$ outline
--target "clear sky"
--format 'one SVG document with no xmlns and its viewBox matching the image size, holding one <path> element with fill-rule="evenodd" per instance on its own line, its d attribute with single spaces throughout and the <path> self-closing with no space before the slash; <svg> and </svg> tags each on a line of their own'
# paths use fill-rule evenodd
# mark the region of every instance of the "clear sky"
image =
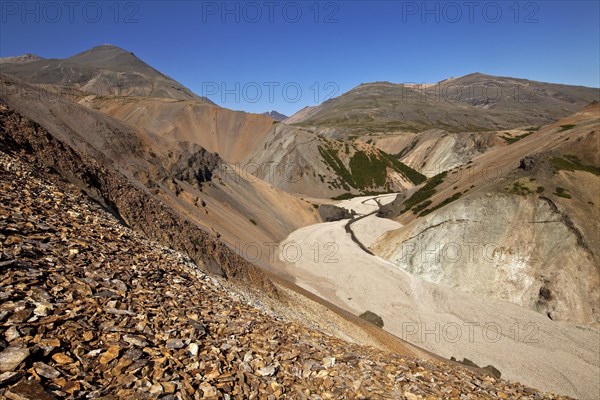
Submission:
<svg viewBox="0 0 600 400">
<path fill-rule="evenodd" d="M 401 83 L 433 82 L 474 72 L 596 87 L 600 86 L 600 1 L 318 1 L 125 1 L 14 1 L 0 0 L 0 57 L 30 53 L 49 58 L 64 58 L 100 44 L 113 44 L 133 52 L 144 61 L 202 95 L 225 107 L 252 112 L 263 112 L 273 109 L 289 115 L 305 106 L 318 104 L 332 95 L 338 95 L 363 82 L 386 81 Z"/>
</svg>

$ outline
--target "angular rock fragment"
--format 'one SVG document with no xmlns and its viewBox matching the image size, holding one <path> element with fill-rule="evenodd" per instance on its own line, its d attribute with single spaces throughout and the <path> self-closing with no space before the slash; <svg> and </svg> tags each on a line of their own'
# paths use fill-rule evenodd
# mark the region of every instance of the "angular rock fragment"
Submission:
<svg viewBox="0 0 600 400">
<path fill-rule="evenodd" d="M 20 364 L 30 355 L 29 349 L 21 344 L 15 344 L 9 346 L 0 353 L 0 372 L 8 372 L 15 371 Z"/>
</svg>

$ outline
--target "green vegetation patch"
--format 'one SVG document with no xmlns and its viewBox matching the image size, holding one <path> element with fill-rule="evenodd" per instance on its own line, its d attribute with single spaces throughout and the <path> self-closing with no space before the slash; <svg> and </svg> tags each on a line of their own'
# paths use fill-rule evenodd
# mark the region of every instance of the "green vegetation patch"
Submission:
<svg viewBox="0 0 600 400">
<path fill-rule="evenodd" d="M 600 176 L 600 167 L 596 166 L 588 165 L 584 164 L 579 160 L 577 156 L 571 155 L 566 155 L 563 157 L 555 157 L 550 160 L 553 166 L 556 174 L 559 170 L 576 171 L 582 171 L 589 172 L 595 175 Z"/>
<path fill-rule="evenodd" d="M 533 132 L 524 133 L 524 134 L 512 137 L 510 136 L 501 136 L 501 138 L 505 140 L 509 145 L 519 141 L 524 138 L 532 134 L 534 132 L 532 131 Z"/>
<path fill-rule="evenodd" d="M 419 204 L 414 207 L 413 208 L 413 212 L 416 214 L 420 212 L 432 204 L 432 200 L 427 200 L 422 203 Z"/>
<path fill-rule="evenodd" d="M 326 148 L 319 145 L 318 148 L 319 152 L 326 164 L 332 168 L 337 175 L 351 186 L 355 186 L 354 179 L 353 181 L 352 176 L 343 163 L 339 157 L 337 151 L 331 148 Z"/>
<path fill-rule="evenodd" d="M 319 152 L 324 161 L 340 178 L 341 182 L 333 184 L 334 187 L 343 189 L 348 191 L 352 188 L 356 188 L 366 194 L 367 189 L 381 187 L 386 185 L 388 176 L 387 169 L 389 168 L 401 174 L 416 185 L 426 180 L 425 176 L 402 163 L 398 160 L 384 152 L 378 151 L 369 154 L 354 147 L 354 153 L 350 159 L 349 163 L 349 167 L 346 167 L 340 158 L 337 150 L 331 147 L 326 146 L 318 146 Z M 349 150 L 347 143 L 342 150 L 349 154 Z"/>
<path fill-rule="evenodd" d="M 415 148 L 417 144 L 417 140 L 413 140 L 410 145 L 401 150 L 401 151 L 394 156 L 398 159 L 399 159 L 403 157 L 403 156 L 407 154 Z"/>
<path fill-rule="evenodd" d="M 385 159 L 378 157 L 374 154 L 371 156 L 362 151 L 356 151 L 350 160 L 349 165 L 357 188 L 360 189 L 371 187 L 383 186 L 385 184 L 387 177 L 387 164 Z"/>
<path fill-rule="evenodd" d="M 419 214 L 419 218 L 420 217 L 424 216 L 451 203 L 460 198 L 463 194 L 462 192 L 457 192 L 450 197 L 441 202 L 435 206 L 429 209 L 427 209 L 423 211 Z"/>
<path fill-rule="evenodd" d="M 564 125 L 560 125 L 560 129 L 559 132 L 563 132 L 574 128 L 577 125 L 570 124 L 566 124 Z"/>
<path fill-rule="evenodd" d="M 333 197 L 332 196 L 332 200 L 345 200 L 350 199 L 357 196 L 351 193 L 343 193 L 343 194 Z"/>
<path fill-rule="evenodd" d="M 557 187 L 555 190 L 555 192 L 553 194 L 560 197 L 570 199 L 573 197 L 569 194 L 567 189 L 561 187 Z"/>
<path fill-rule="evenodd" d="M 383 156 L 392 164 L 392 167 L 395 171 L 400 173 L 410 180 L 413 184 L 417 185 L 422 183 L 426 181 L 427 177 L 410 167 L 400 161 L 392 156 L 386 153 L 382 152 Z"/>
<path fill-rule="evenodd" d="M 411 209 L 418 204 L 419 204 L 430 198 L 432 195 L 436 193 L 436 187 L 442 183 L 447 175 L 447 170 L 430 178 L 424 186 L 418 190 L 409 198 L 405 201 L 403 213 Z"/>
<path fill-rule="evenodd" d="M 506 187 L 504 190 L 512 194 L 520 195 L 524 196 L 534 192 L 534 191 L 540 193 L 538 186 L 533 184 L 533 182 L 527 179 L 520 179 L 513 182 L 513 184 Z M 542 190 L 543 192 L 543 187 Z"/>
</svg>

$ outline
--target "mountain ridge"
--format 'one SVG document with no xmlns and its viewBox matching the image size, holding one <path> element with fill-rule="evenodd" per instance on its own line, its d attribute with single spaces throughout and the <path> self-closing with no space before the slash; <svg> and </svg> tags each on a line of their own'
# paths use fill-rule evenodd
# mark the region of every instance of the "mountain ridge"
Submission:
<svg viewBox="0 0 600 400">
<path fill-rule="evenodd" d="M 24 63 L 16 63 L 6 62 L 2 63 L 2 73 L 11 74 L 30 83 L 43 85 L 55 91 L 66 88 L 78 90 L 85 94 L 91 94 L 99 96 L 115 95 L 122 96 L 149 97 L 163 97 L 178 100 L 196 100 L 214 104 L 206 98 L 197 95 L 176 81 L 147 64 L 132 53 L 119 47 L 111 45 L 100 45 L 63 59 L 56 58 L 38 59 Z"/>
<path fill-rule="evenodd" d="M 519 78 L 503 77 L 475 73 L 456 78 L 449 78 L 436 83 L 426 84 L 379 82 L 363 83 L 337 97 L 328 100 L 317 106 L 301 109 L 284 122 L 307 126 L 336 127 L 350 134 L 381 133 L 402 131 L 417 132 L 435 128 L 455 132 L 475 132 L 517 128 L 522 126 L 543 125 L 576 111 L 600 97 L 600 89 L 579 86 L 532 81 Z"/>
</svg>

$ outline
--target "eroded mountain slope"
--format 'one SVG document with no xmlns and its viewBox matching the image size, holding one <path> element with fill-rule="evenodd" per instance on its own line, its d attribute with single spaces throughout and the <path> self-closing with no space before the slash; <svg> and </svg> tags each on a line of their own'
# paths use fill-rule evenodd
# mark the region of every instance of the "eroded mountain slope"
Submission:
<svg viewBox="0 0 600 400">
<path fill-rule="evenodd" d="M 376 147 L 365 142 L 339 141 L 310 130 L 277 123 L 268 135 L 243 162 L 244 168 L 265 181 L 288 192 L 301 194 L 314 197 L 326 197 L 373 192 L 403 191 L 424 181 L 424 176 Z"/>
<path fill-rule="evenodd" d="M 374 252 L 416 276 L 464 291 L 506 300 L 538 311 L 553 319 L 596 325 L 600 322 L 600 267 L 598 251 L 600 244 L 597 221 L 600 217 L 600 161 L 599 157 L 600 111 L 597 102 L 578 113 L 546 127 L 508 146 L 494 149 L 465 165 L 432 178 L 426 186 L 412 195 L 402 207 L 405 212 L 397 219 L 404 227 L 385 233 L 372 248 Z"/>
<path fill-rule="evenodd" d="M 104 97 L 91 96 L 80 99 L 80 103 L 118 119 L 133 126 L 139 127 L 158 136 L 175 141 L 184 141 L 198 144 L 210 151 L 218 153 L 226 162 L 237 163 L 244 159 L 265 136 L 269 133 L 274 121 L 268 116 L 235 111 L 219 107 L 200 101 L 180 101 L 168 99 L 139 98 L 127 97 Z"/>
<path fill-rule="evenodd" d="M 292 231 L 302 226 L 320 221 L 317 212 L 310 204 L 292 197 L 286 193 L 274 189 L 246 171 L 242 171 L 226 164 L 218 156 L 213 155 L 197 144 L 178 141 L 156 135 L 138 126 L 133 126 L 92 109 L 69 101 L 62 97 L 46 92 L 39 97 L 39 89 L 7 76 L 1 76 L 2 87 L 19 85 L 21 89 L 17 94 L 7 89 L 2 91 L 2 99 L 12 107 L 48 129 L 54 137 L 74 148 L 104 162 L 129 178 L 148 196 L 156 196 L 185 217 L 214 235 L 219 234 L 232 248 L 238 243 L 255 241 L 266 242 L 279 241 Z M 205 189 L 211 194 L 201 193 Z"/>
</svg>

